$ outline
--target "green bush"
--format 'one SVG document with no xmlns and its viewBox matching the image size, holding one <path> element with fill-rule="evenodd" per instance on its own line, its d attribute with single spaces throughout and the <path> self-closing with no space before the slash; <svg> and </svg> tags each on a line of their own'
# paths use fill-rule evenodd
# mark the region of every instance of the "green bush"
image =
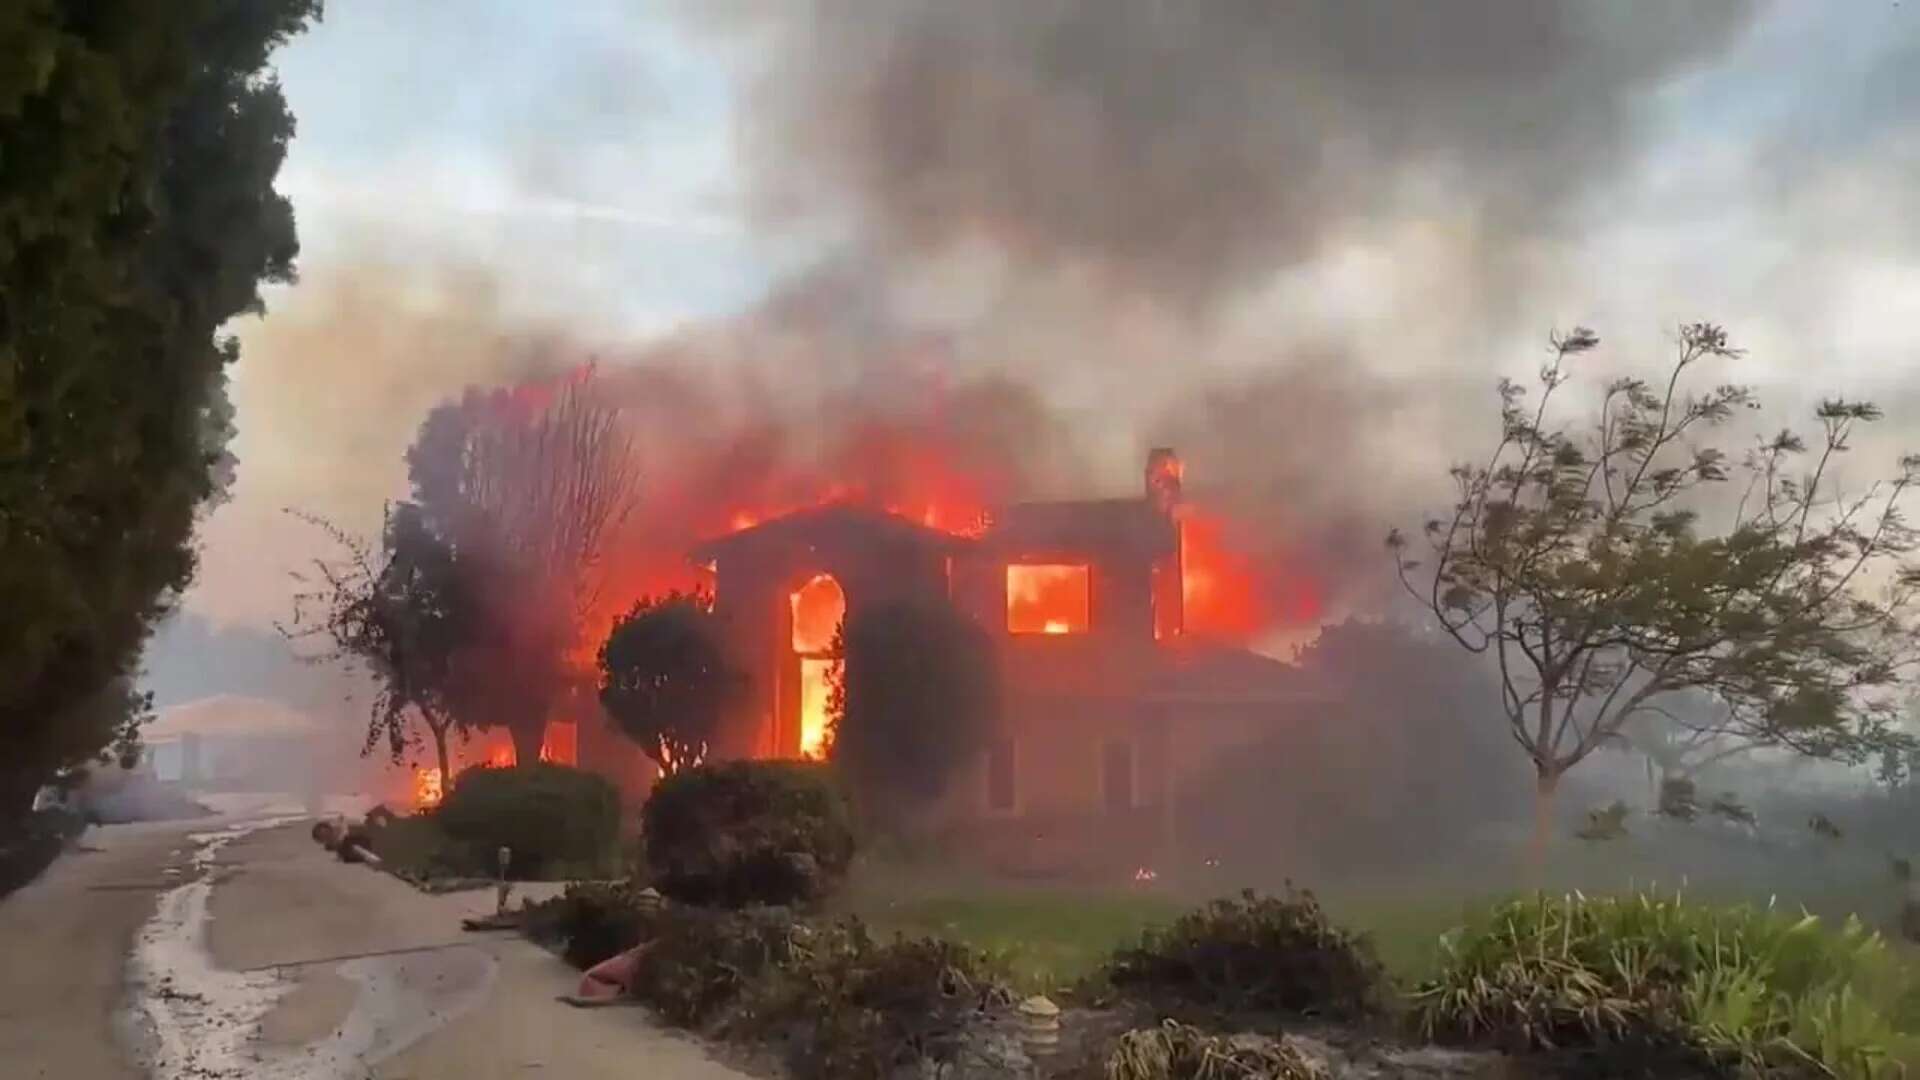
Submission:
<svg viewBox="0 0 1920 1080">
<path fill-rule="evenodd" d="M 596 774 L 556 764 L 538 762 L 506 768 L 477 767 L 461 773 L 433 818 L 460 850 L 461 862 L 484 876 L 491 876 L 500 846 L 512 850 L 511 875 L 523 879 L 594 875 L 607 871 L 617 858 L 620 796 L 612 784 Z"/>
<path fill-rule="evenodd" d="M 1249 891 L 1237 899 L 1221 899 L 1177 919 L 1169 927 L 1147 930 L 1138 946 L 1117 952 L 1103 974 L 1106 982 L 1115 990 L 1163 1005 L 1176 1005 L 1231 1015 L 1319 1015 L 1337 1018 L 1359 1018 L 1379 1009 L 1384 973 L 1367 938 L 1331 924 L 1312 893 L 1290 888 L 1284 897 L 1261 896 Z"/>
<path fill-rule="evenodd" d="M 477 852 L 451 838 L 432 812 L 396 817 L 379 827 L 369 827 L 374 852 L 382 859 L 383 869 L 421 888 L 434 889 L 496 876 L 496 864 L 491 857 L 481 866 Z"/>
<path fill-rule="evenodd" d="M 1892 1051 L 1907 1040 L 1894 1020 L 1911 998 L 1914 983 L 1879 937 L 1852 920 L 1834 932 L 1815 919 L 1747 907 L 1717 908 L 1689 903 L 1678 896 L 1587 897 L 1575 894 L 1554 900 L 1543 896 L 1501 904 L 1475 923 L 1443 938 L 1441 971 L 1414 993 L 1418 1017 L 1428 1037 L 1496 1043 L 1507 1049 L 1596 1048 L 1637 1061 L 1666 1055 L 1742 1075 L 1793 1067 L 1855 1080 L 1895 1074 Z"/>
<path fill-rule="evenodd" d="M 654 1008 L 667 1022 L 686 1028 L 701 1028 L 715 1023 L 742 1001 L 754 985 L 777 969 L 795 964 L 800 941 L 810 933 L 784 909 L 759 907 L 736 911 L 670 905 L 663 908 L 645 957 L 637 969 L 631 993 Z"/>
<path fill-rule="evenodd" d="M 653 792 L 641 814 L 644 857 L 655 884 L 664 895 L 687 903 L 728 907 L 807 904 L 819 900 L 843 879 L 856 848 L 845 800 L 825 765 L 787 761 L 742 761 L 695 767 L 664 780 Z"/>
<path fill-rule="evenodd" d="M 524 906 L 521 927 L 527 937 L 543 944 L 559 948 L 567 962 L 584 970 L 653 938 L 661 915 L 658 903 L 647 904 L 633 884 L 582 882 L 570 884 L 560 897 Z"/>
</svg>

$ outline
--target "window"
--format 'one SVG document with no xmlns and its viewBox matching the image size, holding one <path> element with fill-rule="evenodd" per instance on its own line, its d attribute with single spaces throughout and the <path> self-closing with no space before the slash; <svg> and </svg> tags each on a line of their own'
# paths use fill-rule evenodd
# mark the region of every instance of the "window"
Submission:
<svg viewBox="0 0 1920 1080">
<path fill-rule="evenodd" d="M 1000 813 L 1011 813 L 1017 809 L 1016 771 L 1017 767 L 1015 745 L 1011 738 L 995 739 L 988 749 L 986 777 L 986 794 L 988 811 Z"/>
<path fill-rule="evenodd" d="M 1105 807 L 1108 812 L 1122 812 L 1135 809 L 1135 759 L 1133 745 L 1128 741 L 1112 740 L 1103 744 L 1101 762 L 1102 789 Z"/>
<path fill-rule="evenodd" d="M 1090 625 L 1090 571 L 1087 565 L 1059 564 L 1010 564 L 1007 568 L 1007 630 L 1015 634 L 1084 634 Z"/>
<path fill-rule="evenodd" d="M 799 685 L 798 752 L 802 758 L 819 759 L 826 755 L 834 682 L 841 671 L 841 659 L 834 653 L 835 639 L 845 618 L 846 602 L 842 588 L 831 575 L 821 574 L 813 576 L 791 595 L 791 647 L 799 657 Z"/>
</svg>

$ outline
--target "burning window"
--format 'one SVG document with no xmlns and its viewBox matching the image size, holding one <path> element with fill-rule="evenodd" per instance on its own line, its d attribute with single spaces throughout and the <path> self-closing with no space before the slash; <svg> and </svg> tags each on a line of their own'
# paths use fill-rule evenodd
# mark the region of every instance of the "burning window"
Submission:
<svg viewBox="0 0 1920 1080">
<path fill-rule="evenodd" d="M 1016 634 L 1067 634 L 1086 633 L 1090 623 L 1090 571 L 1087 565 L 1057 564 L 1010 564 L 1007 568 L 1007 630 Z"/>
<path fill-rule="evenodd" d="M 827 756 L 834 686 L 843 661 L 836 655 L 835 637 L 845 615 L 846 605 L 843 589 L 831 575 L 816 575 L 792 594 L 791 648 L 799 657 L 799 753 L 802 758 L 819 759 Z"/>
</svg>

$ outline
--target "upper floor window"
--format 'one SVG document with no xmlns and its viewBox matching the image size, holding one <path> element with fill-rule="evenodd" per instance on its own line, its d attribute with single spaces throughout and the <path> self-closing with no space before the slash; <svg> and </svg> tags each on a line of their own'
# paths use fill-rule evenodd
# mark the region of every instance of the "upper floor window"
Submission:
<svg viewBox="0 0 1920 1080">
<path fill-rule="evenodd" d="M 1015 634 L 1062 634 L 1085 633 L 1090 626 L 1090 569 L 1085 564 L 1009 564 L 1007 568 L 1007 630 Z"/>
</svg>

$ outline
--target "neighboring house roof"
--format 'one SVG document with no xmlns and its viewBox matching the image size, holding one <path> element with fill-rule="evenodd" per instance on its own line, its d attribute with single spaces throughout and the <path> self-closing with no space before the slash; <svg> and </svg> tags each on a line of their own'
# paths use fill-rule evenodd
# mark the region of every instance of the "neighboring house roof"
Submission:
<svg viewBox="0 0 1920 1080">
<path fill-rule="evenodd" d="M 696 560 L 708 561 L 732 553 L 770 547 L 834 543 L 857 537 L 877 537 L 884 540 L 913 542 L 937 549 L 957 549 L 972 544 L 968 538 L 930 528 L 899 515 L 854 504 L 840 503 L 797 511 L 703 542 L 690 552 Z"/>
<path fill-rule="evenodd" d="M 304 735 L 318 732 L 322 725 L 310 716 L 279 702 L 240 695 L 216 695 L 160 710 L 155 720 L 142 728 L 142 739 L 151 742 L 171 740 L 190 733 L 202 736 L 235 736 L 244 737 Z"/>
</svg>

